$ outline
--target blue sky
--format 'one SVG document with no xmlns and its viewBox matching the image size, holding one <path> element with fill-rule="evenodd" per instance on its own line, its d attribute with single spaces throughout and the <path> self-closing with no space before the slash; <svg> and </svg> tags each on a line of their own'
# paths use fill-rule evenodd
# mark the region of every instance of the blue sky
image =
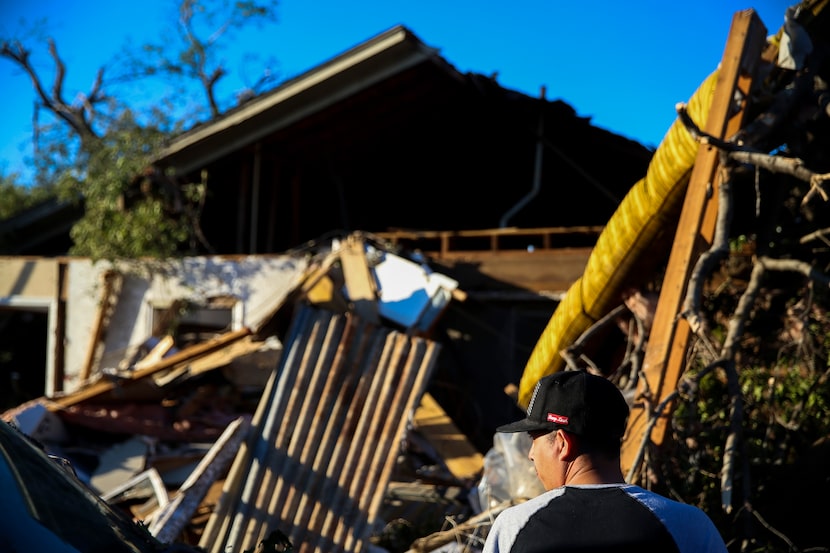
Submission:
<svg viewBox="0 0 830 553">
<path fill-rule="evenodd" d="M 459 70 L 496 75 L 499 84 L 537 97 L 545 86 L 547 98 L 563 100 L 598 126 L 656 148 L 675 119 L 674 104 L 687 100 L 720 61 L 734 13 L 753 8 L 771 35 L 783 25 L 786 8 L 797 3 L 783 0 L 701 0 L 696 2 L 620 1 L 501 0 L 282 0 L 277 12 L 278 21 L 267 30 L 247 32 L 224 53 L 230 72 L 219 92 L 230 95 L 256 81 L 267 59 L 277 60 L 271 67 L 280 78 L 291 78 L 399 23 L 405 25 Z M 0 37 L 18 36 L 22 21 L 30 24 L 47 18 L 40 32 L 54 37 L 67 68 L 66 98 L 88 91 L 98 68 L 109 63 L 128 39 L 137 44 L 157 40 L 177 2 L 170 0 L 143 0 L 139 2 L 105 0 L 0 0 Z M 34 94 L 29 79 L 6 59 L 0 59 L 0 172 L 24 172 L 30 152 Z M 51 68 L 45 46 L 33 51 L 33 60 L 46 71 Z M 259 55 L 261 64 L 241 61 L 245 52 Z"/>
</svg>

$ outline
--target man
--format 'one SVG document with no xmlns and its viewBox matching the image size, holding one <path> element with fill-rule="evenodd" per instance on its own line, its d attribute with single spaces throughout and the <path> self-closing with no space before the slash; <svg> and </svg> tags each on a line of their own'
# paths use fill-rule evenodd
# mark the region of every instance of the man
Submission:
<svg viewBox="0 0 830 553">
<path fill-rule="evenodd" d="M 625 431 L 629 408 L 618 387 L 606 378 L 583 371 L 561 371 L 540 379 L 533 392 L 525 419 L 498 427 L 497 432 L 528 432 L 532 440 L 529 456 L 546 491 L 537 497 L 503 511 L 494 522 L 484 544 L 483 553 L 552 552 L 697 552 L 727 552 L 726 547 L 714 524 L 703 511 L 694 506 L 671 500 L 653 492 L 625 483 L 620 466 L 621 441 Z"/>
</svg>

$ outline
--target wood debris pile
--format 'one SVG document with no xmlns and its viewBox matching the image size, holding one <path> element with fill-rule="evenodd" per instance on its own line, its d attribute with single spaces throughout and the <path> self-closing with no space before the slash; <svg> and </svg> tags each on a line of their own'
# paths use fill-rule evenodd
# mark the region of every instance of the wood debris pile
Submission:
<svg viewBox="0 0 830 553">
<path fill-rule="evenodd" d="M 153 334 L 114 369 L 95 369 L 94 376 L 72 392 L 37 398 L 7 411 L 2 417 L 41 443 L 51 454 L 68 459 L 79 478 L 108 502 L 148 527 L 151 533 L 165 543 L 181 542 L 210 551 L 251 551 L 275 532 L 307 551 L 363 551 L 373 546 L 405 551 L 417 539 L 443 529 L 445 517 L 472 515 L 469 499 L 483 466 L 483 457 L 466 440 L 426 388 L 441 345 L 429 338 L 430 328 L 450 301 L 464 300 L 454 280 L 368 243 L 361 234 L 353 234 L 312 260 L 285 300 L 257 325 L 221 332 L 178 349 L 170 333 Z M 398 299 L 394 287 L 416 276 L 424 279 Z"/>
</svg>

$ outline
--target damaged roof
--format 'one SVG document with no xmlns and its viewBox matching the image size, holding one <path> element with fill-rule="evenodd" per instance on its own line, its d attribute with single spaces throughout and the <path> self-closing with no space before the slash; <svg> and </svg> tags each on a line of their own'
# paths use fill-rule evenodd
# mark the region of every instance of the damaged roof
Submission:
<svg viewBox="0 0 830 553">
<path fill-rule="evenodd" d="M 593 125 L 562 100 L 549 100 L 543 87 L 538 98 L 502 87 L 494 76 L 461 72 L 404 26 L 396 26 L 212 120 L 174 138 L 156 161 L 159 166 L 172 171 L 180 182 L 201 182 L 205 175 L 209 192 L 202 213 L 202 228 L 217 253 L 255 253 L 283 251 L 335 230 L 379 233 L 393 229 L 443 230 L 584 225 L 603 225 L 633 181 L 643 176 L 653 152 L 638 143 Z"/>
<path fill-rule="evenodd" d="M 428 47 L 404 26 L 396 26 L 284 83 L 270 92 L 251 99 L 215 120 L 201 125 L 178 137 L 161 153 L 159 164 L 175 166 L 178 172 L 186 173 L 260 140 L 275 132 L 282 130 L 312 114 L 317 113 L 359 92 L 371 88 L 389 77 L 426 62 L 419 75 L 426 78 L 425 70 L 444 72 L 451 79 L 456 71 L 441 59 L 436 49 Z"/>
</svg>

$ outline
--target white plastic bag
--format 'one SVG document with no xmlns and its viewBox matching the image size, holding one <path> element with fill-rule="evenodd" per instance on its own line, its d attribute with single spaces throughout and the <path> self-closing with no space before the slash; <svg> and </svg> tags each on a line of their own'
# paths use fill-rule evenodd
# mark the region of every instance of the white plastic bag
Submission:
<svg viewBox="0 0 830 553">
<path fill-rule="evenodd" d="M 505 501 L 513 499 L 529 499 L 543 492 L 544 488 L 535 471 L 535 467 L 527 456 L 532 442 L 530 436 L 524 432 L 515 433 L 495 433 L 493 442 L 494 446 L 485 454 L 483 474 L 477 488 L 479 513 L 487 510 Z"/>
</svg>

